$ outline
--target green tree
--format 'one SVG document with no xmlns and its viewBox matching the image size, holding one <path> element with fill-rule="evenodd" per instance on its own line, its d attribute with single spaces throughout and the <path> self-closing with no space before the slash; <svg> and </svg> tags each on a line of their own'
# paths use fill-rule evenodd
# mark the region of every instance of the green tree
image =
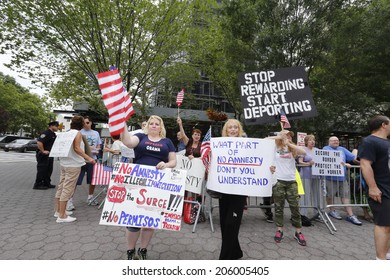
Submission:
<svg viewBox="0 0 390 280">
<path fill-rule="evenodd" d="M 17 133 L 22 129 L 32 136 L 35 136 L 47 127 L 47 124 L 52 116 L 49 112 L 49 108 L 45 101 L 34 94 L 30 93 L 16 82 L 15 79 L 7 75 L 5 75 L 0 72 L 0 113 L 2 117 L 0 121 L 0 133 L 4 133 L 8 132 L 13 134 Z"/>
<path fill-rule="evenodd" d="M 71 99 L 78 100 L 81 96 L 90 102 L 90 98 L 100 98 L 95 75 L 99 72 L 107 71 L 110 65 L 116 65 L 128 91 L 132 93 L 134 101 L 139 93 L 159 83 L 168 61 L 172 62 L 182 60 L 190 43 L 190 31 L 194 26 L 193 11 L 202 12 L 208 1 L 200 0 L 185 1 L 115 0 L 96 0 L 92 1 L 76 0 L 71 1 L 55 0 L 5 0 L 5 5 L 0 10 L 4 29 L 2 33 L 3 42 L 2 47 L 13 53 L 12 65 L 31 74 L 31 78 L 44 85 L 53 86 L 53 80 L 57 84 L 53 89 L 53 96 L 62 102 Z M 49 72 L 36 72 L 24 62 L 34 61 L 50 69 Z"/>
</svg>

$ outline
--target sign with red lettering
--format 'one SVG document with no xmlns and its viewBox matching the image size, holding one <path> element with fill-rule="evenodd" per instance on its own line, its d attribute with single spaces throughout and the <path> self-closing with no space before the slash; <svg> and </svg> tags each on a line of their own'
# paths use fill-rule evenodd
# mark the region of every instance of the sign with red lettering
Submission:
<svg viewBox="0 0 390 280">
<path fill-rule="evenodd" d="M 116 163 L 113 169 L 113 173 L 110 183 L 100 220 L 100 224 L 105 225 L 160 229 L 176 231 L 180 230 L 181 226 L 181 215 L 183 206 L 185 186 L 188 173 L 184 170 L 167 168 L 163 170 L 156 169 L 156 166 L 149 166 L 126 163 Z"/>
<path fill-rule="evenodd" d="M 118 203 L 120 203 L 124 201 L 126 194 L 126 188 L 123 187 L 113 186 L 109 188 L 107 192 L 107 200 L 111 202 Z"/>
</svg>

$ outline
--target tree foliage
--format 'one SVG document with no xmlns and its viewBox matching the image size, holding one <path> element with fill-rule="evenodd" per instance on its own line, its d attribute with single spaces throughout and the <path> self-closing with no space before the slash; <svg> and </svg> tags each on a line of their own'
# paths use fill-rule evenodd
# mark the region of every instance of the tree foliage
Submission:
<svg viewBox="0 0 390 280">
<path fill-rule="evenodd" d="M 10 133 L 14 134 L 18 133 L 21 128 L 26 132 L 32 136 L 35 136 L 46 128 L 51 116 L 47 108 L 47 104 L 40 98 L 34 94 L 30 93 L 18 84 L 12 77 L 5 75 L 0 72 L 0 133 Z"/>
<path fill-rule="evenodd" d="M 3 48 L 12 52 L 13 56 L 12 65 L 30 73 L 33 79 L 47 85 L 53 85 L 53 80 L 57 84 L 53 90 L 53 94 L 57 99 L 62 100 L 96 97 L 98 88 L 95 75 L 99 72 L 107 71 L 110 65 L 116 65 L 120 71 L 127 90 L 133 93 L 133 101 L 141 91 L 145 91 L 159 82 L 167 62 L 181 60 L 191 42 L 189 36 L 194 24 L 192 12 L 202 10 L 207 1 L 190 1 L 110 0 L 5 0 L 5 7 L 1 10 L 5 29 L 2 33 L 4 41 Z M 50 69 L 48 73 L 40 72 L 34 73 L 35 68 L 31 69 L 24 62 L 31 60 Z M 59 81 L 52 78 L 57 76 Z"/>
</svg>

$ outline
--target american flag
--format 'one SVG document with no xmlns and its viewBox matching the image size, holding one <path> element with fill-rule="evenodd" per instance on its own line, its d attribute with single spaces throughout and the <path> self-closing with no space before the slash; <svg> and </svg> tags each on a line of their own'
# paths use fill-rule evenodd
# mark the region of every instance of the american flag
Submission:
<svg viewBox="0 0 390 280">
<path fill-rule="evenodd" d="M 112 172 L 113 167 L 106 166 L 102 164 L 97 164 L 99 163 L 95 164 L 93 170 L 93 174 L 91 184 L 94 185 L 109 185 L 110 179 Z"/>
<path fill-rule="evenodd" d="M 211 150 L 210 146 L 211 134 L 211 127 L 210 127 L 203 139 L 201 146 L 201 158 L 206 169 L 207 172 L 208 170 L 210 160 L 210 156 L 209 155 Z"/>
<path fill-rule="evenodd" d="M 118 135 L 124 130 L 124 126 L 126 121 L 134 112 L 132 105 L 130 96 L 127 91 L 123 85 L 122 80 L 117 69 L 115 69 L 97 74 L 97 78 L 102 95 L 103 101 L 108 111 L 109 117 L 109 130 L 112 135 Z"/>
<path fill-rule="evenodd" d="M 176 102 L 176 103 L 180 108 L 181 103 L 182 104 L 184 97 L 184 88 L 182 88 L 182 89 L 179 93 L 178 91 Z"/>
<path fill-rule="evenodd" d="M 282 123 L 282 127 L 285 128 L 291 128 L 291 126 L 283 109 L 281 109 L 280 114 L 280 122 Z"/>
</svg>

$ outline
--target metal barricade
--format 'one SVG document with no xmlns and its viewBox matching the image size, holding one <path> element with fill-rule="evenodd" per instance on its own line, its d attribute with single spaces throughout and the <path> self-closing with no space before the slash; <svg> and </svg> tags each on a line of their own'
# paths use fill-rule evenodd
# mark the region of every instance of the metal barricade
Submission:
<svg viewBox="0 0 390 280">
<path fill-rule="evenodd" d="M 368 207 L 367 198 L 360 179 L 361 177 L 360 166 L 354 164 L 351 168 L 347 169 L 346 180 L 343 184 L 349 191 L 349 196 L 345 202 L 349 203 L 342 203 L 339 197 L 341 182 L 334 181 L 332 185 L 328 184 L 333 181 L 326 180 L 326 177 L 320 176 L 314 179 L 302 179 L 302 183 L 304 187 L 306 196 L 310 197 L 303 200 L 301 196 L 300 204 L 301 211 L 304 209 L 313 209 L 314 215 L 308 219 L 312 220 L 317 219 L 326 226 L 331 234 L 334 234 L 337 230 L 334 224 L 331 220 L 327 212 L 330 207 L 343 207 L 347 206 L 352 207 Z M 261 209 L 274 208 L 274 205 L 263 205 L 263 197 L 248 197 L 246 208 L 259 208 Z M 213 204 L 213 199 L 208 195 L 208 201 L 205 215 L 209 217 L 211 230 L 214 232 L 214 226 L 212 216 L 213 209 L 217 208 L 218 205 Z M 327 189 L 331 191 L 334 196 L 329 197 L 327 202 Z M 297 165 L 297 168 L 304 167 L 300 165 Z M 284 207 L 288 209 L 288 204 Z"/>
</svg>

